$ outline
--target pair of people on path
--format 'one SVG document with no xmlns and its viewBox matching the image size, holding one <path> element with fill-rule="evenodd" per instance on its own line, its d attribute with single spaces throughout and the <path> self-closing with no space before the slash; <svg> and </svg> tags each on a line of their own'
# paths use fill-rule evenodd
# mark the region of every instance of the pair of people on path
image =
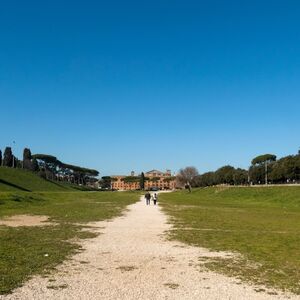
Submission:
<svg viewBox="0 0 300 300">
<path fill-rule="evenodd" d="M 154 193 L 151 197 L 151 195 L 148 191 L 145 195 L 146 203 L 146 205 L 150 205 L 151 199 L 153 200 L 154 205 L 156 205 L 158 197 L 156 193 Z"/>
</svg>

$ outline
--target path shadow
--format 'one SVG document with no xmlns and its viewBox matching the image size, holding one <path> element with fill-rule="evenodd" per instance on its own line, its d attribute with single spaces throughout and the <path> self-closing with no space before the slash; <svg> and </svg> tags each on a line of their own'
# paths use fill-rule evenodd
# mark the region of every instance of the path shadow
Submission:
<svg viewBox="0 0 300 300">
<path fill-rule="evenodd" d="M 16 188 L 23 191 L 30 192 L 32 191 L 30 190 L 29 190 L 20 186 L 14 184 L 6 181 L 2 179 L 0 179 L 0 183 L 2 183 L 9 186 Z"/>
</svg>

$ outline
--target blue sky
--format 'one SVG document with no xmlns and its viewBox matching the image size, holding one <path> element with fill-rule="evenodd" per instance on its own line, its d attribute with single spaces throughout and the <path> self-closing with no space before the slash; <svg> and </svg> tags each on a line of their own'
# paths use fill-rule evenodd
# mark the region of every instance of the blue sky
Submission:
<svg viewBox="0 0 300 300">
<path fill-rule="evenodd" d="M 141 1 L 62 1 L 2 1 L 0 8 L 0 145 L 2 149 L 16 140 L 14 151 L 20 158 L 23 147 L 30 147 L 33 153 L 49 153 L 66 162 L 99 169 L 102 175 L 107 174 L 128 173 L 132 170 L 141 171 L 155 168 L 163 170 L 169 168 L 175 171 L 187 165 L 195 165 L 201 173 L 228 164 L 246 168 L 254 156 L 268 152 L 281 156 L 296 153 L 300 145 L 299 137 L 300 127 L 299 117 L 300 107 L 300 1 L 224 1 L 167 1 L 163 0 Z"/>
</svg>

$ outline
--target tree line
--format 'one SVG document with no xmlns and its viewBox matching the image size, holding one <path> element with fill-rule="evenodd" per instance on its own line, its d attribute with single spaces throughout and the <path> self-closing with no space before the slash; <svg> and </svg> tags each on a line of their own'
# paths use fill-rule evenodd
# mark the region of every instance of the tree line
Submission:
<svg viewBox="0 0 300 300">
<path fill-rule="evenodd" d="M 180 186 L 203 187 L 225 184 L 226 185 L 248 185 L 271 184 L 285 184 L 300 183 L 300 151 L 295 155 L 290 155 L 277 159 L 277 156 L 273 154 L 266 154 L 255 157 L 251 162 L 251 164 L 248 170 L 240 168 L 235 168 L 229 165 L 224 166 L 214 171 L 199 174 L 198 170 L 194 167 L 187 167 L 180 170 L 177 176 L 177 180 Z"/>
<path fill-rule="evenodd" d="M 59 160 L 54 156 L 46 154 L 32 154 L 30 148 L 25 148 L 23 152 L 23 160 L 20 160 L 16 157 L 13 154 L 11 147 L 6 147 L 4 153 L 0 150 L 0 165 L 4 167 L 25 169 L 30 171 L 35 172 L 42 177 L 48 180 L 64 181 L 72 183 L 77 184 L 85 185 L 97 181 L 95 177 L 99 175 L 99 173 L 97 170 L 85 168 L 78 166 L 64 163 Z"/>
</svg>

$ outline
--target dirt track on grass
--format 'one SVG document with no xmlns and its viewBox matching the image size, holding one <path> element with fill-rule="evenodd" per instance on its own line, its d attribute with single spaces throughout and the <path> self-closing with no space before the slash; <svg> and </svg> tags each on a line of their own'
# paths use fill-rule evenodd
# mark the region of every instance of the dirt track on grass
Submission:
<svg viewBox="0 0 300 300">
<path fill-rule="evenodd" d="M 10 227 L 21 227 L 26 226 L 24 227 L 41 226 L 49 226 L 54 225 L 54 223 L 47 220 L 50 218 L 48 216 L 32 215 L 15 215 L 13 216 L 7 217 L 3 219 L 0 219 L 0 225 L 2 225 Z"/>
<path fill-rule="evenodd" d="M 103 233 L 97 237 L 83 242 L 84 251 L 74 256 L 71 260 L 64 263 L 48 279 L 38 276 L 30 280 L 22 287 L 16 290 L 10 295 L 0 297 L 0 299 L 26 299 L 30 300 L 61 299 L 108 299 L 112 300 L 143 299 L 147 300 L 160 299 L 176 299 L 180 300 L 191 299 L 218 299 L 222 300 L 229 299 L 300 299 L 299 297 L 281 294 L 277 295 L 271 295 L 266 292 L 256 292 L 254 287 L 242 283 L 238 280 L 205 270 L 203 266 L 199 265 L 199 258 L 203 257 L 231 255 L 226 253 L 214 253 L 202 248 L 191 247 L 177 242 L 167 241 L 164 233 L 172 227 L 167 222 L 167 218 L 157 206 L 146 206 L 143 200 L 137 203 L 129 206 L 125 215 L 108 222 L 98 222 L 94 224 L 96 231 Z"/>
</svg>

